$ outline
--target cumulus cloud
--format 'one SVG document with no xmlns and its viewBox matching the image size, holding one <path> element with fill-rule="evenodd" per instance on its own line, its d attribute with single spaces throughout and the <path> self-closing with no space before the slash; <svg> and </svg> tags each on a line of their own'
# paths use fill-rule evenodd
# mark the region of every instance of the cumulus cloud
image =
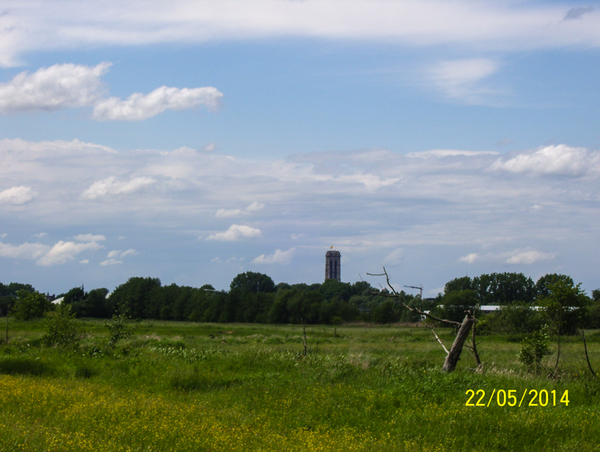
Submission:
<svg viewBox="0 0 600 452">
<path fill-rule="evenodd" d="M 89 242 L 94 242 L 103 241 L 107 239 L 104 235 L 84 234 L 80 234 L 73 237 L 73 238 L 78 241 Z"/>
<path fill-rule="evenodd" d="M 0 204 L 22 205 L 28 203 L 34 198 L 34 194 L 33 190 L 29 187 L 25 186 L 15 186 L 0 192 Z"/>
<path fill-rule="evenodd" d="M 260 229 L 249 227 L 251 226 L 232 224 L 227 231 L 214 234 L 210 235 L 206 240 L 226 241 L 235 241 L 247 239 L 251 239 L 258 238 L 262 237 L 262 233 Z"/>
<path fill-rule="evenodd" d="M 491 167 L 492 170 L 503 170 L 515 173 L 552 174 L 574 176 L 581 176 L 591 171 L 596 171 L 600 170 L 600 155 L 583 148 L 570 147 L 563 144 L 546 146 L 532 152 L 519 154 L 506 160 L 501 158 L 495 161 Z"/>
<path fill-rule="evenodd" d="M 0 257 L 3 257 L 16 259 L 35 260 L 37 265 L 46 266 L 63 264 L 70 260 L 74 260 L 75 256 L 85 251 L 95 251 L 103 248 L 103 246 L 94 241 L 90 241 L 77 243 L 72 241 L 60 241 L 52 246 L 36 243 L 24 243 L 20 245 L 13 245 L 0 242 Z"/>
<path fill-rule="evenodd" d="M 251 263 L 260 264 L 289 264 L 291 261 L 295 252 L 296 248 L 292 248 L 286 251 L 278 249 L 272 254 L 268 255 L 262 254 L 254 259 Z"/>
<path fill-rule="evenodd" d="M 155 183 L 155 180 L 149 177 L 137 177 L 125 182 L 116 181 L 116 176 L 112 176 L 96 182 L 82 193 L 82 197 L 88 199 L 95 199 L 111 195 L 130 194 L 141 190 L 146 187 Z"/>
<path fill-rule="evenodd" d="M 139 93 L 132 94 L 128 99 L 123 101 L 119 98 L 113 97 L 97 102 L 94 107 L 93 118 L 104 121 L 117 120 L 137 121 L 147 119 L 167 110 L 182 110 L 200 106 L 204 106 L 214 110 L 220 105 L 223 94 L 214 87 L 186 88 L 181 89 L 163 86 L 146 95 Z"/>
<path fill-rule="evenodd" d="M 59 264 L 63 264 L 70 260 L 73 260 L 75 256 L 84 251 L 90 250 L 94 251 L 103 248 L 103 246 L 95 242 L 90 242 L 80 243 L 59 241 L 49 250 L 37 260 L 37 265 L 47 266 Z"/>
<path fill-rule="evenodd" d="M 100 263 L 101 266 L 115 265 L 122 264 L 123 262 L 113 258 L 110 258 L 101 262 Z"/>
<path fill-rule="evenodd" d="M 93 67 L 71 64 L 59 64 L 46 68 L 41 68 L 31 75 L 25 71 L 15 76 L 10 82 L 0 84 L 0 113 L 5 114 L 17 112 L 41 110 L 52 111 L 68 108 L 88 106 L 94 103 L 102 93 L 102 84 L 99 78 L 106 73 L 110 64 L 105 62 Z"/>
<path fill-rule="evenodd" d="M 104 94 L 107 90 L 101 80 L 101 76 L 105 75 L 112 63 L 104 62 L 94 67 L 72 64 L 59 64 L 46 68 L 41 68 L 31 75 L 26 71 L 17 75 L 9 82 L 0 84 L 0 114 L 7 114 L 30 111 L 54 111 L 70 108 L 93 107 L 92 118 L 104 121 L 120 120 L 139 121 L 155 116 L 167 110 L 183 110 L 203 106 L 213 110 L 217 109 L 220 105 L 223 94 L 214 87 L 180 88 L 161 86 L 148 94 L 134 93 L 125 100 L 115 97 L 106 98 Z"/>
<path fill-rule="evenodd" d="M 50 250 L 49 246 L 37 243 L 27 243 L 27 242 L 17 246 L 0 242 L 0 256 L 9 258 L 22 259 L 29 259 L 34 260 L 39 258 Z"/>
</svg>

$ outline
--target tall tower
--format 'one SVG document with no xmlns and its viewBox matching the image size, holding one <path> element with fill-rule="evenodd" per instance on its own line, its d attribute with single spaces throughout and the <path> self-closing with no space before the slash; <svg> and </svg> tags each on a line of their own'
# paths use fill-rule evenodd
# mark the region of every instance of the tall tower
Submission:
<svg viewBox="0 0 600 452">
<path fill-rule="evenodd" d="M 341 281 L 341 255 L 339 251 L 335 251 L 327 251 L 326 255 L 325 270 L 325 280 L 330 279 Z"/>
</svg>

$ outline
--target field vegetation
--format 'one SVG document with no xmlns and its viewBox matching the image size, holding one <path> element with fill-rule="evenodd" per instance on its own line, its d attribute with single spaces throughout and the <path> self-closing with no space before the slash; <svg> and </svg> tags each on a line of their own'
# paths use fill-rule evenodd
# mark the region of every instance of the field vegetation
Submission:
<svg viewBox="0 0 600 452">
<path fill-rule="evenodd" d="M 147 320 L 141 321 L 76 319 L 68 312 L 42 320 L 9 320 L 9 338 L 0 347 L 0 450 L 7 451 L 343 451 L 594 451 L 600 443 L 600 380 L 589 372 L 580 336 L 564 336 L 559 369 L 550 379 L 545 372 L 533 372 L 517 359 L 525 336 L 514 333 L 480 336 L 479 350 L 484 364 L 483 371 L 474 372 L 475 362 L 465 350 L 455 372 L 440 371 L 445 354 L 429 330 L 423 327 L 373 324 L 313 325 L 306 326 L 307 356 L 303 356 L 302 325 L 203 323 Z M 586 335 L 590 364 L 600 370 L 600 332 L 588 330 Z M 518 400 L 527 395 L 519 408 L 503 401 L 500 390 L 514 390 Z M 467 406 L 470 391 L 486 391 L 481 406 Z M 557 345 L 549 342 L 550 354 L 542 355 L 541 366 L 552 368 Z M 451 343 L 455 333 L 450 327 L 436 330 L 443 342 Z M 58 329 L 72 331 L 64 340 L 48 340 Z M 529 406 L 533 390 L 538 391 L 537 406 Z M 470 401 L 475 405 L 482 393 L 477 393 Z M 69 330 L 69 318 L 78 328 Z M 125 333 L 114 339 L 115 331 Z M 563 396 L 568 390 L 568 406 Z"/>
</svg>

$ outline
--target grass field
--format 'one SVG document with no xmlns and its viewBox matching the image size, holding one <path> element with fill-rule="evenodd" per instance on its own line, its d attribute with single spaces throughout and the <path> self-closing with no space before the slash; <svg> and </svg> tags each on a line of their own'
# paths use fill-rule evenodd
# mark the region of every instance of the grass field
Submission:
<svg viewBox="0 0 600 452">
<path fill-rule="evenodd" d="M 44 322 L 11 322 L 9 344 L 0 345 L 0 451 L 13 451 L 364 451 L 596 451 L 600 442 L 600 380 L 589 373 L 579 337 L 566 340 L 558 379 L 531 375 L 515 360 L 520 346 L 516 338 L 493 336 L 481 337 L 480 349 L 486 372 L 473 373 L 474 361 L 465 350 L 456 372 L 449 374 L 440 372 L 445 354 L 426 328 L 350 326 L 345 327 L 307 326 L 308 356 L 302 356 L 302 328 L 298 326 L 140 322 L 134 336 L 110 349 L 106 329 L 101 321 L 83 321 L 86 335 L 77 349 L 63 350 L 40 346 Z M 600 371 L 600 334 L 591 331 L 587 334 L 591 363 Z M 442 330 L 441 338 L 451 344 L 451 330 Z"/>
</svg>

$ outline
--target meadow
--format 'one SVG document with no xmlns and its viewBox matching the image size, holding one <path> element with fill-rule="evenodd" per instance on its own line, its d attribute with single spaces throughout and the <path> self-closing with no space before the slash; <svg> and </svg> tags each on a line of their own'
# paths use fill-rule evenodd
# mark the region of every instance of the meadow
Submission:
<svg viewBox="0 0 600 452">
<path fill-rule="evenodd" d="M 0 451 L 363 451 L 594 451 L 600 443 L 600 380 L 589 373 L 580 337 L 564 339 L 561 364 L 556 378 L 531 374 L 517 360 L 520 337 L 481 336 L 479 346 L 485 372 L 474 372 L 475 362 L 465 349 L 456 371 L 448 374 L 441 371 L 445 354 L 426 327 L 359 325 L 306 327 L 307 353 L 304 357 L 301 325 L 212 324 L 148 321 L 138 323 L 134 335 L 111 348 L 108 344 L 108 331 L 101 320 L 82 320 L 85 335 L 77 348 L 43 347 L 44 321 L 9 322 L 9 343 L 0 344 Z M 591 365 L 600 371 L 600 332 L 587 331 Z M 451 329 L 440 329 L 440 337 L 449 345 L 453 338 Z M 549 365 L 555 355 L 545 358 Z"/>
</svg>

